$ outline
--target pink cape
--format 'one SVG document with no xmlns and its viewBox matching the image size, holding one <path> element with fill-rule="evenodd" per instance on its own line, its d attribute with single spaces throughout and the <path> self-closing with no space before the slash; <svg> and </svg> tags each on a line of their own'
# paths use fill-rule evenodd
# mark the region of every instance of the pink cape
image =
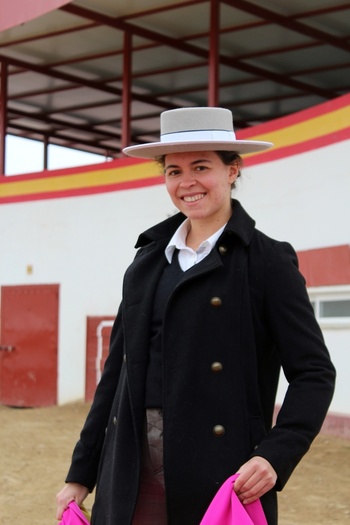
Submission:
<svg viewBox="0 0 350 525">
<path fill-rule="evenodd" d="M 234 481 L 238 478 L 239 474 L 235 474 L 227 479 L 219 489 L 209 506 L 200 524 L 201 525 L 268 525 L 262 507 L 260 500 L 247 505 L 242 504 L 233 489 Z"/>
<path fill-rule="evenodd" d="M 62 519 L 58 525 L 89 525 L 89 522 L 75 501 L 71 501 L 66 509 L 63 514 Z"/>
</svg>

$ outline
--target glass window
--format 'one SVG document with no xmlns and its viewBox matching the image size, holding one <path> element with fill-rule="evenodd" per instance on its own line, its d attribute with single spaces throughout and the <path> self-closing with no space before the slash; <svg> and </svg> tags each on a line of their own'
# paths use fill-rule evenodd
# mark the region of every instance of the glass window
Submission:
<svg viewBox="0 0 350 525">
<path fill-rule="evenodd" d="M 319 306 L 319 314 L 321 318 L 330 317 L 350 317 L 350 300 L 335 300 L 331 301 L 320 301 Z"/>
</svg>

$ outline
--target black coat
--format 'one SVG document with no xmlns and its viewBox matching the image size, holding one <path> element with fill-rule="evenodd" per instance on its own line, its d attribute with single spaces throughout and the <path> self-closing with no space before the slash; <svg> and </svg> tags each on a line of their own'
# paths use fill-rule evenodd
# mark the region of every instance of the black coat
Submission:
<svg viewBox="0 0 350 525">
<path fill-rule="evenodd" d="M 295 252 L 289 244 L 272 240 L 255 229 L 255 224 L 237 201 L 233 201 L 233 214 L 212 252 L 200 263 L 184 273 L 169 300 L 164 313 L 163 330 L 163 370 L 164 472 L 167 498 L 169 525 L 198 525 L 211 499 L 223 481 L 253 455 L 262 456 L 270 462 L 278 474 L 276 489 L 280 491 L 320 429 L 333 394 L 335 373 L 307 295 L 304 280 L 298 270 Z M 81 483 L 92 489 L 98 480 L 92 521 L 93 525 L 130 525 L 137 497 L 140 467 L 140 446 L 145 415 L 144 396 L 152 302 L 157 282 L 166 262 L 164 250 L 173 233 L 185 217 L 178 214 L 141 234 L 136 247 L 140 249 L 124 277 L 123 300 L 112 331 L 110 354 L 90 412 L 76 447 L 67 480 Z M 280 364 L 290 384 L 275 427 L 271 428 Z M 276 491 L 271 491 L 262 499 L 269 525 L 277 523 Z M 219 437 L 214 430 L 217 424 L 222 426 Z"/>
</svg>

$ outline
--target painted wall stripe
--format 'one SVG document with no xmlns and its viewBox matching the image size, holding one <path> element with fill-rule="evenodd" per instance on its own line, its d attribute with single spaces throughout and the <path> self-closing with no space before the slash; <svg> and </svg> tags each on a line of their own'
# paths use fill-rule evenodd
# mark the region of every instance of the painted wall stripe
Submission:
<svg viewBox="0 0 350 525">
<path fill-rule="evenodd" d="M 141 159 L 123 158 L 111 162 L 75 168 L 0 178 L 0 204 L 25 202 L 26 201 L 88 195 L 144 187 L 163 183 L 163 177 L 159 172 L 159 168 L 155 163 Z M 272 161 L 309 151 L 342 141 L 350 139 L 350 94 L 289 116 L 236 133 L 240 139 L 269 140 L 275 143 L 275 147 L 265 152 L 243 156 L 245 165 L 249 166 Z"/>
<path fill-rule="evenodd" d="M 274 149 L 287 147 L 292 145 L 299 144 L 302 149 L 304 143 L 322 137 L 331 137 L 332 133 L 337 133 L 344 130 L 349 130 L 350 116 L 350 105 L 345 108 L 339 109 L 318 117 L 291 125 L 286 128 L 278 129 L 269 133 L 250 136 L 250 139 L 257 140 L 267 140 L 273 142 L 275 145 Z M 241 138 L 240 133 L 236 134 Z M 252 156 L 247 154 L 247 157 Z"/>
<path fill-rule="evenodd" d="M 335 111 L 341 109 L 345 108 L 350 105 L 350 93 L 340 97 L 289 115 L 261 124 L 257 125 L 252 128 L 247 128 L 243 130 L 239 131 L 240 138 L 244 139 L 253 138 L 252 131 L 254 131 L 254 137 L 264 135 L 274 131 L 289 127 L 294 125 Z"/>
<path fill-rule="evenodd" d="M 67 190 L 68 189 L 62 189 L 58 191 L 50 191 L 34 193 L 12 195 L 2 198 L 0 194 L 0 204 L 17 203 L 32 201 L 60 198 L 64 198 L 81 196 L 106 193 L 131 189 L 141 188 L 162 184 L 164 180 L 163 175 L 159 176 L 143 179 L 138 179 L 131 181 L 118 182 L 108 185 L 99 185 L 79 187 Z"/>
</svg>

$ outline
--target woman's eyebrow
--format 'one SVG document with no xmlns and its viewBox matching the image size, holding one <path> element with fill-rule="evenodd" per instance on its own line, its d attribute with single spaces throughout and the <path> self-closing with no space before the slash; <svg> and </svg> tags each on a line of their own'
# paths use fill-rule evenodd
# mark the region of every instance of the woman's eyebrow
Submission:
<svg viewBox="0 0 350 525">
<path fill-rule="evenodd" d="M 205 162 L 207 163 L 211 163 L 212 162 L 210 159 L 206 159 L 204 158 L 202 159 L 197 159 L 189 164 L 191 165 L 191 166 Z M 170 164 L 172 165 L 165 166 L 165 170 L 177 168 L 179 168 L 179 166 L 175 164 Z"/>
<path fill-rule="evenodd" d="M 202 159 L 198 159 L 192 162 L 191 165 L 195 165 L 196 164 L 205 162 L 209 163 L 213 162 L 209 159 L 204 158 Z"/>
</svg>

